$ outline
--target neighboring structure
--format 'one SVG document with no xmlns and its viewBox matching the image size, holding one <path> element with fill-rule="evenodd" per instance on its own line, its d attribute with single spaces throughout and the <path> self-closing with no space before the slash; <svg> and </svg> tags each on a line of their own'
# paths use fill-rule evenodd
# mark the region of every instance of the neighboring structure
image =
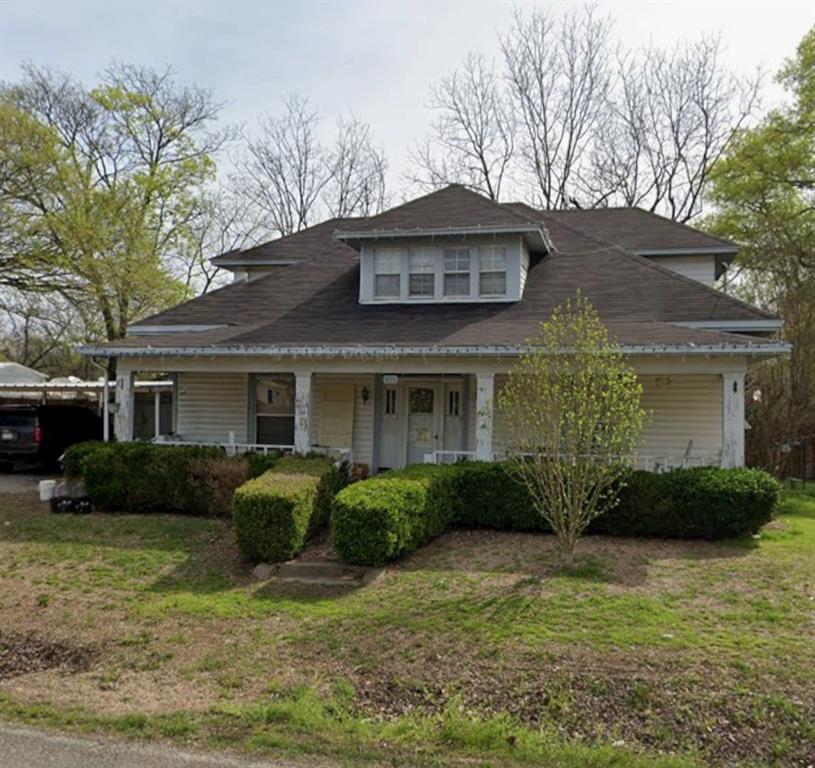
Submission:
<svg viewBox="0 0 815 768">
<path fill-rule="evenodd" d="M 335 219 L 267 244 L 217 257 L 214 261 L 236 273 L 234 283 L 140 322 L 126 340 L 83 348 L 84 355 L 117 357 L 117 431 L 122 439 L 132 438 L 133 373 L 162 371 L 174 375 L 176 389 L 175 434 L 182 441 L 231 443 L 248 450 L 274 445 L 301 452 L 313 449 L 346 450 L 373 471 L 409 463 L 470 457 L 488 460 L 503 453 L 504 435 L 492 403 L 517 355 L 555 307 L 581 290 L 593 304 L 639 374 L 644 386 L 644 406 L 654 413 L 641 450 L 641 465 L 654 468 L 684 464 L 741 465 L 744 460 L 744 374 L 751 361 L 788 351 L 788 345 L 766 338 L 781 326 L 775 317 L 710 287 L 738 249 L 730 243 L 638 209 L 542 212 L 521 204 L 497 204 L 456 184 L 367 219 Z"/>
<path fill-rule="evenodd" d="M 47 380 L 48 376 L 46 374 L 31 368 L 14 362 L 0 362 L 0 384 L 29 383 L 39 383 Z"/>
</svg>

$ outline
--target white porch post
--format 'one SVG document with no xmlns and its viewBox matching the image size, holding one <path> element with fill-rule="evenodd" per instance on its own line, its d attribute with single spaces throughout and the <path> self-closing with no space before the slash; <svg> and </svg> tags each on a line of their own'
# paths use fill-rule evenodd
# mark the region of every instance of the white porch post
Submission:
<svg viewBox="0 0 815 768">
<path fill-rule="evenodd" d="M 295 420 L 294 451 L 298 454 L 307 454 L 310 447 L 310 432 L 312 401 L 312 372 L 295 372 Z"/>
<path fill-rule="evenodd" d="M 493 425 L 494 373 L 476 373 L 477 392 L 476 397 L 476 460 L 493 461 Z"/>
<path fill-rule="evenodd" d="M 745 375 L 741 373 L 727 373 L 722 375 L 723 384 L 722 443 L 721 467 L 727 468 L 743 466 L 745 462 L 745 400 L 744 383 Z"/>
<path fill-rule="evenodd" d="M 157 389 L 154 394 L 154 436 L 157 440 L 161 433 L 161 391 Z"/>
<path fill-rule="evenodd" d="M 117 408 L 114 421 L 115 435 L 120 442 L 132 441 L 134 434 L 134 371 L 122 370 L 121 360 L 117 369 L 115 393 Z"/>
</svg>

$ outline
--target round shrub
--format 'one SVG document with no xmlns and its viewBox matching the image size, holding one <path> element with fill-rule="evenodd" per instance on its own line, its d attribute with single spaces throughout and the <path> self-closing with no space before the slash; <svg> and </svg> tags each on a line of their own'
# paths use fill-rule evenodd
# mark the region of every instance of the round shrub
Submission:
<svg viewBox="0 0 815 768">
<path fill-rule="evenodd" d="M 271 471 L 240 486 L 233 496 L 233 517 L 239 549 L 244 556 L 254 562 L 278 562 L 290 559 L 300 551 L 304 545 L 313 511 L 319 476 L 307 474 L 282 474 Z"/>
</svg>

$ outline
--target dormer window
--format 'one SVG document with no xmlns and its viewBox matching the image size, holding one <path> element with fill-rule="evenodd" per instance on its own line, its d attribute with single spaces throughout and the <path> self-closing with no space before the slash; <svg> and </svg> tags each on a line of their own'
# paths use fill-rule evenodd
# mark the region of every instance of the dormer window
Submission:
<svg viewBox="0 0 815 768">
<path fill-rule="evenodd" d="M 401 289 L 400 283 L 401 271 L 404 254 L 403 249 L 377 249 L 374 258 L 374 294 L 377 299 L 399 298 Z"/>
<path fill-rule="evenodd" d="M 504 297 L 507 289 L 507 264 L 506 247 L 501 247 L 492 246 L 480 248 L 479 297 Z"/>
<path fill-rule="evenodd" d="M 435 252 L 430 249 L 412 249 L 409 256 L 408 296 L 413 297 L 428 297 L 432 298 L 435 294 Z"/>
<path fill-rule="evenodd" d="M 470 295 L 470 249 L 465 247 L 445 248 L 444 255 L 444 297 L 466 297 Z"/>
</svg>

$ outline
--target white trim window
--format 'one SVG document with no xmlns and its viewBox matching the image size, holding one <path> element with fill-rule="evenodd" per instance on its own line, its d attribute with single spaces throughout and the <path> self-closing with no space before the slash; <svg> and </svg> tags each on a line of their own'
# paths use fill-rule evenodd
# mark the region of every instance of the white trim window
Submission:
<svg viewBox="0 0 815 768">
<path fill-rule="evenodd" d="M 445 248 L 444 255 L 444 266 L 443 285 L 445 297 L 470 297 L 470 265 L 471 257 L 469 248 L 465 247 Z"/>
<path fill-rule="evenodd" d="M 502 246 L 489 246 L 480 248 L 479 297 L 505 297 L 507 289 L 507 261 L 506 248 Z"/>
<path fill-rule="evenodd" d="M 378 249 L 374 255 L 374 298 L 379 299 L 401 298 L 401 275 L 404 251 L 400 249 Z"/>
<path fill-rule="evenodd" d="M 408 261 L 408 296 L 418 298 L 432 298 L 435 294 L 435 253 L 429 249 L 410 250 Z"/>
</svg>

